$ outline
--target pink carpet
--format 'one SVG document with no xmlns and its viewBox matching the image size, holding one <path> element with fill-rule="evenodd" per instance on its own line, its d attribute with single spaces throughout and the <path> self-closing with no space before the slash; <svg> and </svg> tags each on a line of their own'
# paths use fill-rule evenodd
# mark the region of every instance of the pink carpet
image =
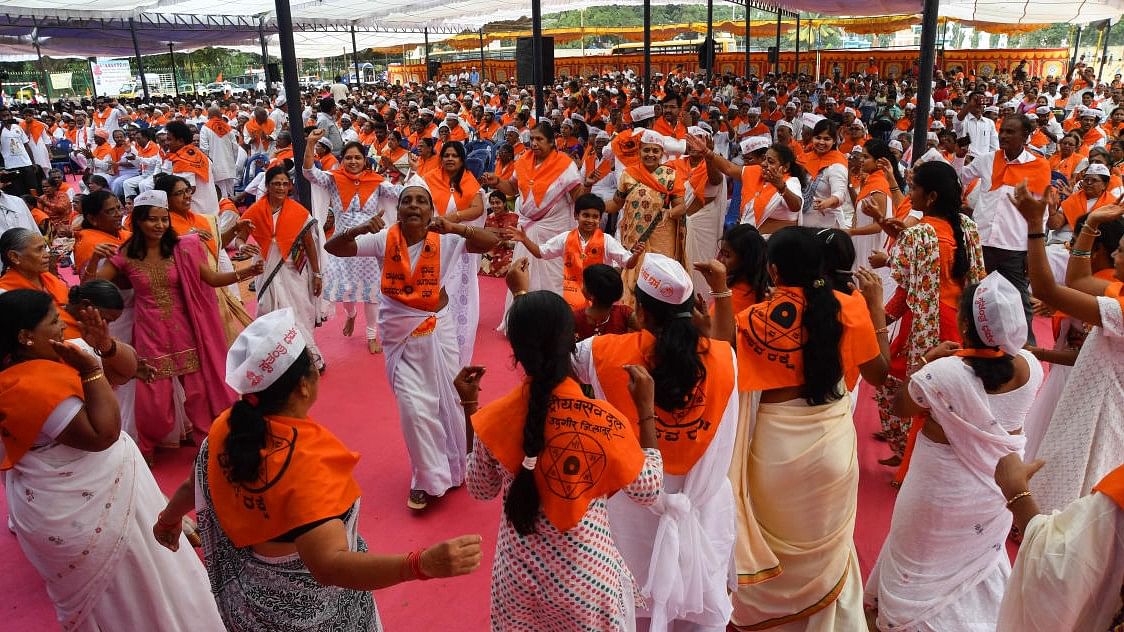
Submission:
<svg viewBox="0 0 1124 632">
<path fill-rule="evenodd" d="M 364 492 L 360 529 L 373 552 L 400 553 L 468 532 L 484 536 L 485 561 L 474 575 L 455 579 L 405 584 L 377 592 L 375 596 L 386 630 L 448 630 L 479 631 L 488 630 L 489 576 L 501 507 L 499 501 L 475 502 L 462 488 L 437 501 L 420 517 L 405 508 L 409 485 L 408 459 L 399 429 L 396 406 L 386 382 L 383 357 L 368 355 L 361 323 L 357 323 L 355 338 L 341 336 L 342 318 L 334 319 L 317 331 L 317 340 L 329 364 L 313 415 L 363 456 L 355 474 Z M 890 469 L 878 465 L 876 460 L 890 455 L 886 446 L 871 439 L 871 433 L 880 428 L 868 387 L 864 386 L 856 416 L 861 471 L 858 516 L 855 538 L 864 576 L 869 572 L 888 530 L 894 499 Z M 38 575 L 26 560 L 14 536 L 0 528 L 0 559 L 6 560 L 0 578 L 0 593 L 8 596 L 0 610 L 0 630 L 55 630 L 55 612 Z M 508 345 L 494 329 L 503 311 L 503 280 L 481 277 L 481 322 L 476 345 L 476 362 L 489 368 L 483 383 L 482 399 L 485 403 L 507 392 L 518 380 Z M 155 476 L 166 493 L 171 493 L 187 474 L 194 454 L 190 449 L 158 453 Z M 6 516 L 6 502 L 0 494 L 0 516 Z M 1037 327 L 1041 340 L 1049 336 L 1047 328 Z"/>
</svg>

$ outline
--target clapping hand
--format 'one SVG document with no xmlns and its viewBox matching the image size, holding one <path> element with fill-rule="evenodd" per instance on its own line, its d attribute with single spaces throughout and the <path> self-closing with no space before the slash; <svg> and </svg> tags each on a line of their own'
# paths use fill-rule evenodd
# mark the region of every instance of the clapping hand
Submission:
<svg viewBox="0 0 1124 632">
<path fill-rule="evenodd" d="M 479 393 L 481 389 L 481 380 L 487 370 L 482 366 L 471 365 L 463 367 L 454 379 L 453 384 L 462 402 L 477 402 Z"/>
<path fill-rule="evenodd" d="M 529 279 L 529 260 L 525 257 L 521 257 L 513 262 L 509 268 L 506 277 L 506 283 L 509 290 L 514 294 L 518 292 L 524 292 L 528 290 L 530 284 Z"/>
</svg>

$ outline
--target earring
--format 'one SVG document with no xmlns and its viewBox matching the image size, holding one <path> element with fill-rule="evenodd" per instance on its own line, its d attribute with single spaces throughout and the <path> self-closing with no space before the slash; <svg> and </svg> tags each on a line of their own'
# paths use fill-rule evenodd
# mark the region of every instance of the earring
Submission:
<svg viewBox="0 0 1124 632">
<path fill-rule="evenodd" d="M 26 346 L 31 346 L 33 345 L 33 341 L 29 340 L 25 342 Z"/>
</svg>

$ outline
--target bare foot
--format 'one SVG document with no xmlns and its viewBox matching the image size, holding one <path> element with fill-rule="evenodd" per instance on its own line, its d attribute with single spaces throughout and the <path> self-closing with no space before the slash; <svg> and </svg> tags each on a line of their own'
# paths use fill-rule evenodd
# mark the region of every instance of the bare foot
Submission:
<svg viewBox="0 0 1124 632">
<path fill-rule="evenodd" d="M 354 328 L 355 320 L 356 316 L 351 316 L 347 318 L 347 319 L 343 328 L 342 332 L 344 336 L 349 337 L 352 335 Z"/>
<path fill-rule="evenodd" d="M 369 353 L 374 354 L 380 354 L 384 351 L 380 343 L 377 339 L 368 339 L 368 347 Z"/>
</svg>

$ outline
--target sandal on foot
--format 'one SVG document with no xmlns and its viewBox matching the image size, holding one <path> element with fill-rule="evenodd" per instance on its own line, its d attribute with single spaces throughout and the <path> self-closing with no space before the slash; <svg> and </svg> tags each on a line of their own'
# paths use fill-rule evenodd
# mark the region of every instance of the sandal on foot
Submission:
<svg viewBox="0 0 1124 632">
<path fill-rule="evenodd" d="M 411 490 L 407 503 L 407 507 L 413 510 L 418 511 L 425 509 L 427 507 L 429 500 L 429 495 L 425 492 L 421 490 Z"/>
<path fill-rule="evenodd" d="M 890 467 L 896 467 L 900 466 L 902 461 L 902 457 L 894 455 L 885 459 L 880 459 L 878 462 L 879 464 Z"/>
<path fill-rule="evenodd" d="M 368 347 L 369 353 L 374 354 L 380 354 L 384 351 L 380 343 L 377 339 L 368 339 Z"/>
</svg>

